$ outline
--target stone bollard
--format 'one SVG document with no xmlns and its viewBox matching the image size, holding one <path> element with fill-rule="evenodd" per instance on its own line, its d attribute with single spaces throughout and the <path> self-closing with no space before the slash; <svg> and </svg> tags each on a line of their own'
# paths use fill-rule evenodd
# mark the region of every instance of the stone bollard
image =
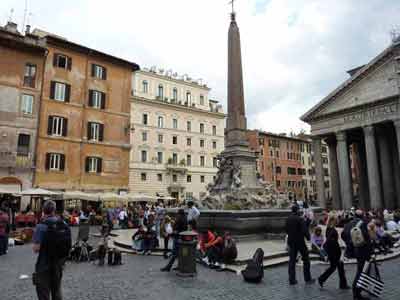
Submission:
<svg viewBox="0 0 400 300">
<path fill-rule="evenodd" d="M 186 231 L 181 233 L 180 232 L 178 243 L 179 243 L 178 258 L 178 270 L 177 275 L 183 277 L 192 277 L 197 274 L 196 267 L 196 255 L 197 237 L 197 233 L 190 231 Z"/>
</svg>

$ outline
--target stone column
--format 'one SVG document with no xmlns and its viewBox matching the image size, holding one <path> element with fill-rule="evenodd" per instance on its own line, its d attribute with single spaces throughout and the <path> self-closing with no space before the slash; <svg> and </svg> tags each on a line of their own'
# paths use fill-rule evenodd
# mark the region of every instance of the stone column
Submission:
<svg viewBox="0 0 400 300">
<path fill-rule="evenodd" d="M 374 126 L 370 125 L 363 128 L 365 137 L 367 164 L 368 176 L 370 197 L 371 203 L 371 209 L 379 209 L 383 207 L 380 179 L 379 171 L 378 158 L 376 146 Z"/>
<path fill-rule="evenodd" d="M 337 144 L 336 140 L 332 139 L 329 139 L 325 142 L 327 142 L 329 150 L 329 155 L 330 177 L 331 193 L 332 199 L 332 203 L 333 209 L 342 209 L 342 204 L 341 199 L 339 175 L 338 167 L 337 154 L 336 150 Z"/>
<path fill-rule="evenodd" d="M 346 210 L 351 208 L 353 204 L 353 195 L 352 184 L 351 171 L 349 157 L 349 151 L 347 143 L 347 136 L 346 132 L 339 132 L 336 134 L 337 144 L 337 155 L 339 172 L 340 184 L 341 197 L 342 203 L 342 208 Z"/>
<path fill-rule="evenodd" d="M 315 169 L 316 182 L 317 198 L 318 205 L 322 207 L 326 207 L 325 191 L 324 180 L 323 164 L 322 159 L 322 154 L 321 139 L 317 137 L 315 137 L 312 144 L 313 146 L 314 159 Z"/>
<path fill-rule="evenodd" d="M 394 124 L 396 139 L 397 140 L 393 141 L 393 145 L 391 145 L 396 147 L 393 150 L 394 155 L 397 155 L 397 158 L 393 157 L 394 163 L 394 169 L 396 186 L 397 202 L 397 208 L 400 208 L 400 118 L 399 120 L 395 120 L 393 124 Z"/>
<path fill-rule="evenodd" d="M 381 169 L 382 182 L 383 202 L 383 207 L 389 209 L 393 209 L 395 205 L 395 184 L 394 179 L 392 153 L 388 137 L 391 131 L 387 130 L 379 130 L 377 137 L 379 148 L 379 157 Z"/>
<path fill-rule="evenodd" d="M 355 160 L 354 163 L 356 170 L 359 187 L 359 207 L 365 210 L 371 209 L 370 208 L 369 194 L 368 183 L 367 169 L 366 162 L 366 158 L 364 146 L 363 142 L 357 142 L 353 144 L 353 148 Z"/>
</svg>

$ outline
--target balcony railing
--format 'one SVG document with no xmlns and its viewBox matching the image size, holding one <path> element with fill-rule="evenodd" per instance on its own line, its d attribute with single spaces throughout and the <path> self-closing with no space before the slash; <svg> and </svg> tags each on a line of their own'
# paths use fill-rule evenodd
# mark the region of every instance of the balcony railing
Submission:
<svg viewBox="0 0 400 300">
<path fill-rule="evenodd" d="M 33 166 L 33 157 L 31 153 L 23 153 L 24 155 L 21 155 L 22 153 L 20 153 L 4 150 L 0 150 L 0 167 L 23 168 L 32 168 Z"/>
</svg>

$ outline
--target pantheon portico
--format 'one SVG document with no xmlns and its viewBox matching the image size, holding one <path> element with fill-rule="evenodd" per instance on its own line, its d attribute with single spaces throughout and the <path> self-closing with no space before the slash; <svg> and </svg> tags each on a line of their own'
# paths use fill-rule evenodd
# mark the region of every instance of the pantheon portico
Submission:
<svg viewBox="0 0 400 300">
<path fill-rule="evenodd" d="M 400 208 L 400 93 L 400 41 L 392 44 L 366 65 L 348 71 L 350 78 L 343 83 L 304 115 L 300 118 L 311 125 L 311 133 L 313 138 L 314 156 L 318 201 L 321 206 L 325 206 L 328 200 L 324 198 L 324 186 L 322 160 L 320 151 L 321 141 L 325 140 L 328 144 L 331 182 L 332 206 L 336 209 L 348 209 L 355 205 L 365 209 Z M 354 180 L 357 184 L 357 189 L 354 188 Z"/>
</svg>

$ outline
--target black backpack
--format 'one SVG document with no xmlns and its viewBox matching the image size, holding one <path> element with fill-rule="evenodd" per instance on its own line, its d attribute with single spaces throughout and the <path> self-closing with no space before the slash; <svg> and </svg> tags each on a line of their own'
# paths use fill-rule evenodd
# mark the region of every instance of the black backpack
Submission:
<svg viewBox="0 0 400 300">
<path fill-rule="evenodd" d="M 260 283 L 264 276 L 263 259 L 264 261 L 264 251 L 260 248 L 258 248 L 253 256 L 252 260 L 247 264 L 246 268 L 242 271 L 242 275 L 245 281 L 255 283 Z"/>
<path fill-rule="evenodd" d="M 41 223 L 47 225 L 47 231 L 45 232 L 43 241 L 41 245 L 41 249 L 46 256 L 50 264 L 61 262 L 69 257 L 72 244 L 71 233 L 70 229 L 66 223 L 60 219 L 55 222 L 53 221 L 47 220 Z"/>
</svg>

